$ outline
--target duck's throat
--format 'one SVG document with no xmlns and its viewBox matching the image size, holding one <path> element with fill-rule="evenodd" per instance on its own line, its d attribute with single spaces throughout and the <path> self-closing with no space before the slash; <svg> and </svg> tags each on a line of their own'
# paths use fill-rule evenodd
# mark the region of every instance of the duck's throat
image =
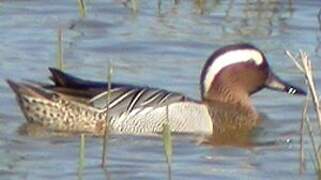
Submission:
<svg viewBox="0 0 321 180">
<path fill-rule="evenodd" d="M 252 106 L 251 101 L 249 95 L 249 93 L 245 91 L 241 88 L 235 88 L 237 87 L 232 88 L 229 86 L 214 86 L 204 98 L 203 101 L 207 102 L 210 104 L 215 104 L 216 102 L 234 107 L 235 107 L 249 111 L 254 111 L 254 107 Z"/>
<path fill-rule="evenodd" d="M 213 121 L 213 131 L 216 133 L 231 133 L 235 132 L 237 134 L 242 132 L 246 132 L 252 130 L 260 121 L 259 115 L 256 113 L 252 106 L 247 104 L 245 105 L 241 103 L 234 103 L 232 104 L 224 102 L 216 101 L 207 101 L 206 104 L 208 106 L 208 110 L 211 117 Z"/>
</svg>

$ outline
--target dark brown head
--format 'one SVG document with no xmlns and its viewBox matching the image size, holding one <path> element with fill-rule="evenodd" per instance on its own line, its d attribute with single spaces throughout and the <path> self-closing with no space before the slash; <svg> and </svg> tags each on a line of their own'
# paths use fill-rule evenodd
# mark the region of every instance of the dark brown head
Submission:
<svg viewBox="0 0 321 180">
<path fill-rule="evenodd" d="M 248 44 L 236 44 L 234 45 L 230 45 L 219 49 L 212 54 L 204 65 L 201 75 L 201 95 L 203 100 L 208 101 L 217 101 L 234 104 L 237 103 L 245 104 L 249 103 L 249 96 L 265 87 L 272 89 L 286 92 L 289 94 L 298 94 L 303 95 L 306 93 L 301 89 L 291 85 L 281 80 L 271 71 L 267 61 L 262 51 L 261 51 L 252 45 Z"/>
</svg>

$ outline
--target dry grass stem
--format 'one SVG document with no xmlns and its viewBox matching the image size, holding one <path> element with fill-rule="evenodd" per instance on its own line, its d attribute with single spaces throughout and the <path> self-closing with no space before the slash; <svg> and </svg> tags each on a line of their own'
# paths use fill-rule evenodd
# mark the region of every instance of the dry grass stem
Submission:
<svg viewBox="0 0 321 180">
<path fill-rule="evenodd" d="M 314 164 L 316 168 L 317 174 L 319 175 L 321 171 L 321 158 L 319 154 L 319 152 L 320 146 L 317 146 L 310 121 L 308 114 L 307 116 L 308 106 L 308 98 L 311 97 L 312 99 L 313 105 L 319 124 L 319 129 L 321 133 L 321 119 L 320 102 L 319 97 L 317 93 L 313 75 L 312 65 L 310 60 L 308 57 L 307 53 L 306 53 L 301 50 L 300 49 L 298 57 L 296 57 L 292 55 L 289 51 L 285 51 L 288 56 L 294 63 L 299 70 L 304 74 L 308 88 L 309 89 L 303 113 L 303 121 L 305 122 L 301 122 L 301 137 L 300 141 L 301 145 L 300 152 L 300 172 L 303 172 L 304 155 L 303 142 L 303 138 L 304 128 L 302 123 L 306 124 L 306 125 L 309 135 L 314 153 L 314 157 L 316 161 Z"/>
<path fill-rule="evenodd" d="M 303 68 L 300 63 L 299 63 L 297 59 L 299 58 L 297 57 L 298 56 L 294 57 L 291 52 L 287 51 L 285 51 L 286 55 L 291 59 L 289 60 L 292 60 L 298 69 L 303 73 L 305 72 Z"/>
<path fill-rule="evenodd" d="M 313 133 L 313 128 L 312 130 L 311 124 L 308 116 L 305 120 L 306 124 L 305 122 L 308 131 L 312 146 L 315 158 L 316 158 L 317 167 L 318 171 L 320 171 L 321 165 L 321 159 L 319 155 L 318 156 L 318 151 L 316 147 L 317 147 Z"/>
<path fill-rule="evenodd" d="M 302 114 L 302 118 L 300 128 L 300 174 L 302 174 L 303 173 L 305 168 L 304 151 L 304 138 L 303 140 L 304 134 L 304 125 L 307 118 L 308 106 L 309 98 L 310 94 L 308 91 L 308 93 L 305 100 L 304 108 Z"/>
<path fill-rule="evenodd" d="M 300 50 L 299 54 L 299 58 L 301 61 L 301 63 L 299 63 L 295 57 L 288 51 L 286 51 L 286 52 L 290 58 L 295 64 L 300 71 L 304 73 L 308 86 L 310 94 L 311 93 L 315 111 L 317 113 L 317 117 L 319 121 L 320 131 L 321 129 L 321 119 L 320 102 L 319 97 L 317 94 L 316 88 L 315 86 L 312 68 L 311 62 L 308 58 L 308 55 L 304 52 Z"/>
</svg>

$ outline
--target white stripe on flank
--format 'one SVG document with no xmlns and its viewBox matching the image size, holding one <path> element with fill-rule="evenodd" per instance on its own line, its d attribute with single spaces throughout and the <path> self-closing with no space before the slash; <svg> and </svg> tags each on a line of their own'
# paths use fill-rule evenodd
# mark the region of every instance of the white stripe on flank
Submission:
<svg viewBox="0 0 321 180">
<path fill-rule="evenodd" d="M 128 91 L 120 96 L 121 97 L 115 98 L 116 99 L 109 104 L 109 108 L 112 108 L 122 101 L 126 98 L 132 94 L 136 91 L 136 89 L 132 89 Z"/>
<path fill-rule="evenodd" d="M 153 94 L 151 95 L 150 95 L 149 99 L 146 99 L 142 104 L 141 102 L 141 106 L 144 106 L 150 103 L 151 103 L 156 99 L 162 94 L 161 92 L 163 91 L 159 89 L 160 90 L 155 90 Z"/>
<path fill-rule="evenodd" d="M 92 103 L 98 99 L 99 99 L 106 95 L 107 97 L 108 91 L 108 90 L 105 91 L 95 96 L 91 99 L 90 98 L 89 103 Z M 121 89 L 122 88 L 113 88 L 115 89 L 111 89 L 110 92 L 112 93 Z"/>
<path fill-rule="evenodd" d="M 127 108 L 127 112 L 133 111 L 132 110 L 141 96 L 143 95 L 143 92 L 144 94 L 146 90 L 145 89 L 141 89 L 139 93 L 138 91 L 138 93 L 130 103 L 128 110 Z"/>
<path fill-rule="evenodd" d="M 230 65 L 242 62 L 246 62 L 250 60 L 254 61 L 256 65 L 259 65 L 263 63 L 263 58 L 260 52 L 256 50 L 250 49 L 244 49 L 240 50 L 236 50 L 227 52 L 217 57 L 215 61 L 207 68 L 207 72 L 204 79 L 203 83 L 204 91 L 204 95 L 206 96 L 215 77 L 222 69 Z"/>
<path fill-rule="evenodd" d="M 160 104 L 164 103 L 164 102 L 173 94 L 169 93 L 167 95 L 163 97 L 159 103 Z"/>
</svg>

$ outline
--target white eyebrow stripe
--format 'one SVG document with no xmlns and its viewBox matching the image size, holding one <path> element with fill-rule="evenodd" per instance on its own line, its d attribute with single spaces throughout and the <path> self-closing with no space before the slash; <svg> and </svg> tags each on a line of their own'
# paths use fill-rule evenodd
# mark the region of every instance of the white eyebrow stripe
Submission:
<svg viewBox="0 0 321 180">
<path fill-rule="evenodd" d="M 204 79 L 203 83 L 204 91 L 204 95 L 206 96 L 215 77 L 222 69 L 230 65 L 242 62 L 245 62 L 249 60 L 253 60 L 257 66 L 263 63 L 263 58 L 260 52 L 256 50 L 252 49 L 243 49 L 241 50 L 236 50 L 227 52 L 217 57 L 213 63 L 207 68 L 207 72 Z"/>
</svg>

